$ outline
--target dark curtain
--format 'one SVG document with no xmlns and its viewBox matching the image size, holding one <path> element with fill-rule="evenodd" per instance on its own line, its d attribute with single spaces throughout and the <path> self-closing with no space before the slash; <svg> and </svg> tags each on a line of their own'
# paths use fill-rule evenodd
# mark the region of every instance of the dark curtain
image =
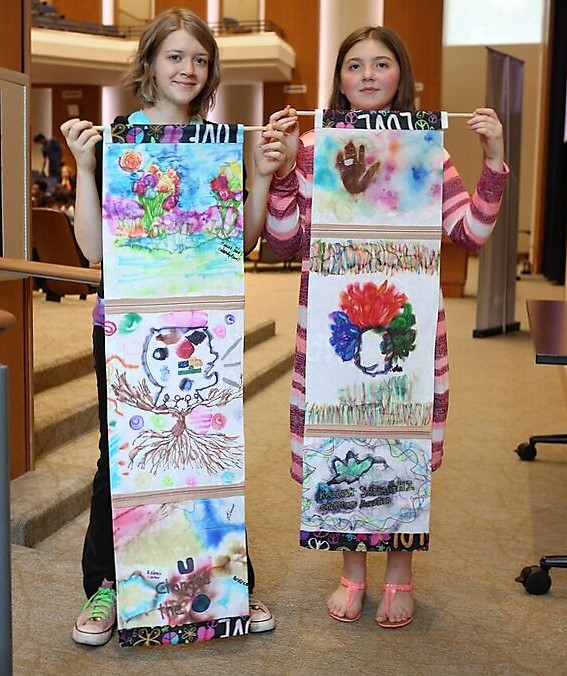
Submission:
<svg viewBox="0 0 567 676">
<path fill-rule="evenodd" d="M 545 192 L 544 231 L 542 253 L 542 272 L 548 280 L 561 284 L 565 283 L 566 248 L 567 244 L 567 144 L 564 140 L 565 118 L 566 113 L 567 65 L 567 2 L 563 0 L 554 0 L 550 39 L 551 43 L 550 102 L 548 123 L 546 181 Z"/>
</svg>

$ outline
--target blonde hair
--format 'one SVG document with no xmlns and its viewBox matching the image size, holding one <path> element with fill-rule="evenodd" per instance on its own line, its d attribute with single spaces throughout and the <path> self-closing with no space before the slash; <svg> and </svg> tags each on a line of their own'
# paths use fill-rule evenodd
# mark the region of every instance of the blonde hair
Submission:
<svg viewBox="0 0 567 676">
<path fill-rule="evenodd" d="M 391 105 L 391 110 L 415 111 L 414 98 L 414 80 L 409 55 L 400 37 L 392 30 L 382 26 L 365 26 L 353 32 L 345 38 L 340 47 L 338 52 L 334 71 L 332 92 L 329 101 L 329 109 L 348 110 L 352 107 L 346 96 L 340 90 L 340 79 L 343 63 L 347 53 L 358 43 L 367 39 L 371 39 L 383 45 L 393 53 L 400 69 L 400 78 L 397 92 Z"/>
<path fill-rule="evenodd" d="M 129 71 L 123 79 L 123 85 L 144 103 L 153 104 L 159 100 L 159 94 L 154 78 L 155 58 L 162 44 L 171 33 L 183 29 L 203 46 L 209 56 L 207 80 L 202 90 L 189 104 L 189 114 L 194 115 L 200 114 L 204 116 L 213 107 L 217 88 L 220 82 L 219 50 L 214 36 L 206 22 L 189 10 L 182 8 L 171 8 L 157 15 L 146 27 L 140 38 L 137 50 Z"/>
</svg>

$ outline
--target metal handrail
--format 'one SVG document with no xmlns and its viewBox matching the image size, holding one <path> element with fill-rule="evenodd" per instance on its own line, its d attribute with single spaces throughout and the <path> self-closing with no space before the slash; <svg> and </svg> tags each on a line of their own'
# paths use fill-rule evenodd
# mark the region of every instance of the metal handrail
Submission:
<svg viewBox="0 0 567 676">
<path fill-rule="evenodd" d="M 101 278 L 101 271 L 96 269 L 89 268 L 85 268 L 17 259 L 0 257 L 0 271 L 2 272 L 15 274 L 19 276 L 34 277 L 74 282 L 81 282 L 93 285 L 99 285 Z"/>
</svg>

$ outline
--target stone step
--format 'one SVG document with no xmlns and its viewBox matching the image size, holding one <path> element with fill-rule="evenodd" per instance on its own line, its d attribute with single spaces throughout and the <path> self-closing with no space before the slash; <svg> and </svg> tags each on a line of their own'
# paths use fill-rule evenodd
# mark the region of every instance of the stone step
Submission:
<svg viewBox="0 0 567 676">
<path fill-rule="evenodd" d="M 65 363 L 53 363 L 44 367 L 37 376 L 41 389 L 36 393 L 34 401 L 34 456 L 36 460 L 47 453 L 51 452 L 60 445 L 98 426 L 96 380 L 92 364 L 92 355 L 88 355 L 88 369 L 85 374 L 77 376 L 82 361 L 80 356 Z M 275 323 L 272 319 L 257 324 L 245 331 L 244 347 L 245 351 L 255 348 L 275 336 Z M 247 386 L 253 389 L 258 386 L 252 383 Z"/>
<path fill-rule="evenodd" d="M 98 457 L 98 428 L 76 437 L 47 455 L 38 459 L 34 470 L 12 480 L 10 488 L 11 494 L 11 538 L 13 543 L 32 548 L 37 543 L 63 527 L 66 523 L 88 508 L 90 503 L 91 487 Z"/>
<path fill-rule="evenodd" d="M 84 382 L 81 387 L 95 394 L 95 422 L 92 429 L 78 435 L 37 458 L 35 470 L 11 481 L 11 523 L 12 543 L 30 547 L 34 547 L 87 509 L 90 503 L 91 487 L 98 457 L 98 421 L 96 417 L 96 389 L 93 382 L 88 385 Z M 293 351 L 287 338 L 273 334 L 272 329 L 263 328 L 266 332 L 260 341 L 256 332 L 251 333 L 255 337 L 245 342 L 247 354 L 244 364 L 244 396 L 245 402 L 265 388 L 278 377 L 290 369 L 293 362 Z M 59 388 L 52 388 L 38 396 L 42 397 L 50 395 L 55 398 Z M 60 427 L 64 427 L 64 420 L 60 414 L 56 414 Z M 55 409 L 55 401 L 49 401 L 49 406 Z M 55 423 L 46 427 L 50 430 Z M 69 410 L 74 409 L 68 404 Z"/>
<path fill-rule="evenodd" d="M 72 380 L 87 375 L 93 371 L 93 358 L 91 349 L 86 349 L 70 358 L 59 360 L 55 359 L 37 369 L 34 369 L 33 381 L 34 385 L 34 393 L 37 395 L 52 387 L 56 387 Z"/>
<path fill-rule="evenodd" d="M 91 373 L 42 391 L 34 396 L 34 456 L 36 460 L 72 439 L 98 426 L 96 383 L 95 374 Z"/>
<path fill-rule="evenodd" d="M 275 335 L 272 339 L 256 346 L 245 359 L 244 378 L 244 400 L 251 398 L 266 387 L 277 378 L 293 368 L 294 349 L 287 337 Z"/>
<path fill-rule="evenodd" d="M 52 358 L 47 362 L 42 362 L 40 366 L 35 368 L 33 377 L 34 391 L 36 395 L 52 387 L 55 387 L 93 372 L 93 362 L 92 351 L 90 347 L 75 353 L 71 356 L 67 355 L 60 358 Z M 244 348 L 248 349 L 275 335 L 275 320 L 270 319 L 258 323 L 246 330 Z"/>
</svg>

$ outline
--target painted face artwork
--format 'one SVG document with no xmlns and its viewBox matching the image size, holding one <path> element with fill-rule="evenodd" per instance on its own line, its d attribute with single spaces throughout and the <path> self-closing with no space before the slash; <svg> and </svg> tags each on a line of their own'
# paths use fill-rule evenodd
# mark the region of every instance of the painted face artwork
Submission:
<svg viewBox="0 0 567 676">
<path fill-rule="evenodd" d="M 154 65 L 154 77 L 160 96 L 160 104 L 171 104 L 175 106 L 181 106 L 189 104 L 201 91 L 205 85 L 208 75 L 209 56 L 206 50 L 196 39 L 183 29 L 179 29 L 168 36 L 163 42 L 156 55 Z"/>
<path fill-rule="evenodd" d="M 331 327 L 330 343 L 343 362 L 353 361 L 354 365 L 364 373 L 373 377 L 391 371 L 403 371 L 401 364 L 415 348 L 416 339 L 415 318 L 406 294 L 398 292 L 394 285 L 386 280 L 379 286 L 369 281 L 365 285 L 351 284 L 340 294 L 341 310 L 330 313 Z"/>
<path fill-rule="evenodd" d="M 400 69 L 395 56 L 390 50 L 381 43 L 369 38 L 356 43 L 346 54 L 340 71 L 340 91 L 348 100 L 352 109 L 357 110 L 380 110 L 390 108 L 396 94 L 400 79 Z"/>
<path fill-rule="evenodd" d="M 152 329 L 146 341 L 142 358 L 145 370 L 153 384 L 161 388 L 155 403 L 158 403 L 165 397 L 179 395 L 191 399 L 195 397 L 199 398 L 204 390 L 214 386 L 218 381 L 218 373 L 212 369 L 218 355 L 212 348 L 212 337 L 206 326 L 194 328 L 165 327 L 157 329 Z"/>
</svg>

